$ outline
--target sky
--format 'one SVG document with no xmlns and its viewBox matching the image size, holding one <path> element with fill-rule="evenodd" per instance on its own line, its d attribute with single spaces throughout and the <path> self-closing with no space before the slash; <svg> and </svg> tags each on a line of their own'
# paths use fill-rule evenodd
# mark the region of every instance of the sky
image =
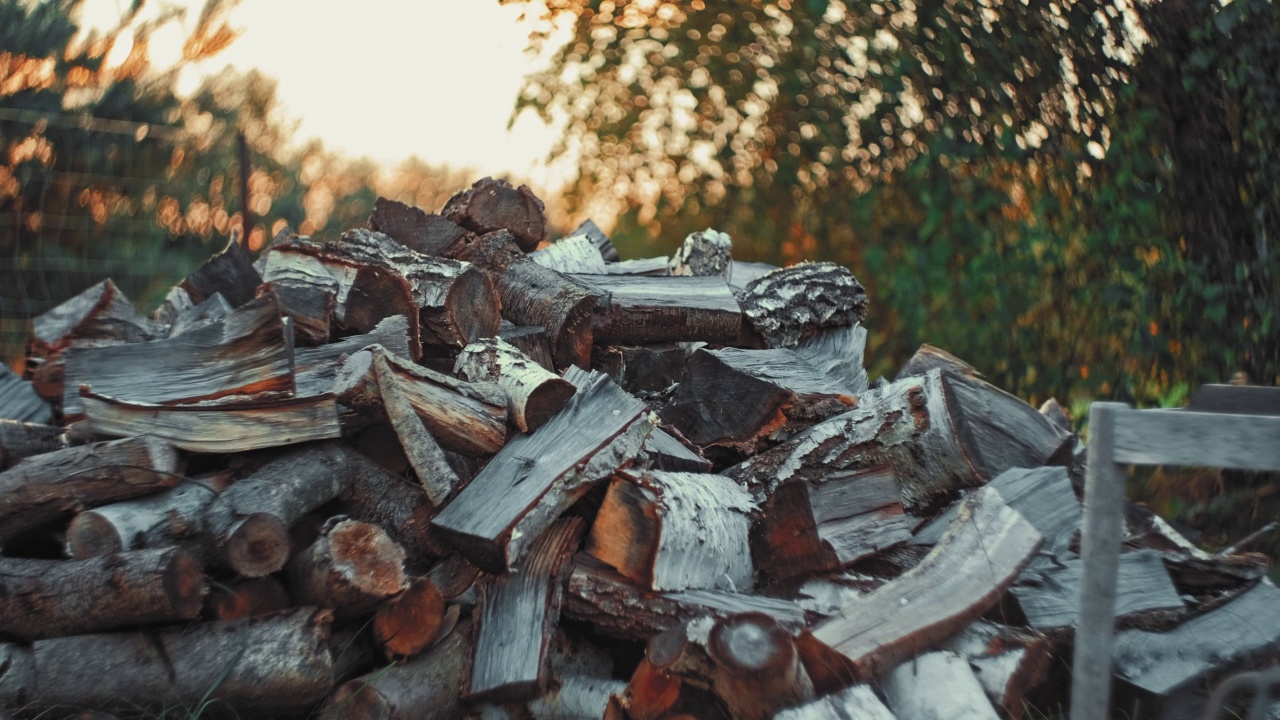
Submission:
<svg viewBox="0 0 1280 720">
<path fill-rule="evenodd" d="M 524 52 L 529 27 L 519 22 L 522 6 L 501 6 L 495 0 L 243 0 L 230 13 L 231 25 L 243 32 L 228 49 L 190 69 L 181 79 L 179 89 L 193 90 L 203 76 L 223 71 L 229 64 L 240 69 L 255 68 L 278 79 L 278 94 L 288 118 L 299 121 L 297 141 L 319 137 L 327 147 L 355 157 L 365 156 L 390 166 L 414 154 L 430 163 L 472 168 L 485 175 L 507 172 L 535 181 L 545 180 L 547 171 L 541 164 L 557 133 L 528 112 L 508 131 L 507 126 L 521 81 L 531 62 Z M 150 45 L 153 62 L 160 68 L 178 58 L 183 34 L 178 26 L 154 34 Z M 119 15 L 127 0 L 87 0 L 83 17 L 85 23 L 106 23 Z M 193 27 L 202 3 L 198 0 L 168 1 L 190 9 L 180 26 Z"/>
</svg>

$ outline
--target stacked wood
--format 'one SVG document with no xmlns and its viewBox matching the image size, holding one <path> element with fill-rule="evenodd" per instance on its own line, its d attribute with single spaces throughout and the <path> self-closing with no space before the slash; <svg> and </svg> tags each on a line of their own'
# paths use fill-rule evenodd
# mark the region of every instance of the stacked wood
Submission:
<svg viewBox="0 0 1280 720">
<path fill-rule="evenodd" d="M 588 237 L 581 235 L 575 235 L 560 240 L 545 248 L 530 253 L 530 258 L 539 264 L 562 273 L 599 274 L 606 274 L 608 269 L 598 247 Z"/>
<path fill-rule="evenodd" d="M 64 430 L 60 427 L 28 422 L 0 419 L 0 470 L 5 469 L 28 457 L 63 449 L 67 441 Z"/>
<path fill-rule="evenodd" d="M 53 418 L 50 408 L 38 395 L 30 382 L 23 379 L 6 366 L 0 365 L 0 421 L 40 424 L 51 422 Z"/>
<path fill-rule="evenodd" d="M 484 178 L 451 197 L 444 207 L 441 214 L 461 226 L 480 235 L 498 230 L 508 230 L 524 253 L 531 251 L 546 237 L 544 203 L 525 185 L 514 187 L 507 181 Z"/>
<path fill-rule="evenodd" d="M 574 279 L 591 288 L 597 294 L 599 310 L 594 319 L 594 341 L 599 344 L 632 345 L 651 343 L 696 341 L 725 344 L 737 340 L 741 330 L 742 316 L 738 303 L 724 279 L 719 277 L 652 277 L 628 275 L 573 275 Z"/>
<path fill-rule="evenodd" d="M 455 373 L 471 381 L 496 382 L 506 393 L 511 418 L 521 431 L 530 432 L 542 426 L 563 407 L 576 390 L 572 385 L 534 362 L 515 347 L 496 337 L 464 347 L 459 355 L 454 369 Z"/>
<path fill-rule="evenodd" d="M 671 276 L 720 276 L 730 281 L 733 265 L 731 251 L 732 245 L 730 237 L 725 233 L 709 228 L 707 230 L 691 233 L 670 260 L 669 271 Z"/>
<path fill-rule="evenodd" d="M 418 208 L 379 196 L 369 219 L 369 228 L 387 235 L 408 248 L 422 254 L 432 256 L 447 256 L 451 247 L 468 232 L 451 220 L 439 214 L 428 213 Z"/>
<path fill-rule="evenodd" d="M 848 270 L 832 263 L 803 263 L 767 273 L 746 286 L 740 296 L 743 316 L 771 347 L 792 347 L 821 329 L 851 325 L 864 320 L 867 312 L 867 299 L 864 288 Z"/>
</svg>

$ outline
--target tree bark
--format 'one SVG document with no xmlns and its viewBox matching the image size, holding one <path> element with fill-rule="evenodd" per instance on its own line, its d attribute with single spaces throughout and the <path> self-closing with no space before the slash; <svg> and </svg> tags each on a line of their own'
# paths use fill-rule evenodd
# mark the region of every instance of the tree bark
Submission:
<svg viewBox="0 0 1280 720">
<path fill-rule="evenodd" d="M 514 346 L 545 369 L 554 372 L 556 367 L 553 357 L 549 337 L 545 327 L 537 326 L 518 326 L 504 320 L 498 336 L 504 341 Z"/>
<path fill-rule="evenodd" d="M 903 663 L 889 673 L 884 683 L 884 690 L 889 704 L 898 720 L 1000 720 L 985 695 L 968 662 L 952 652 L 929 652 Z"/>
<path fill-rule="evenodd" d="M 299 252 L 288 251 L 288 244 L 275 245 L 268 251 L 262 276 L 263 283 L 258 289 L 258 294 L 271 293 L 278 297 L 284 314 L 293 319 L 295 334 L 302 345 L 321 345 L 327 343 L 334 333 L 333 321 L 340 282 L 329 272 L 318 258 Z"/>
<path fill-rule="evenodd" d="M 539 264 L 561 273 L 603 274 L 607 273 L 605 262 L 599 250 L 591 240 L 584 236 L 574 235 L 558 241 L 544 249 L 530 253 L 529 257 Z"/>
<path fill-rule="evenodd" d="M 575 392 L 573 385 L 534 362 L 516 348 L 498 338 L 491 338 L 466 346 L 459 355 L 454 368 L 455 373 L 472 382 L 495 382 L 506 392 L 508 409 L 511 419 L 522 432 L 532 432 L 543 425 L 565 406 Z"/>
<path fill-rule="evenodd" d="M 468 232 L 447 217 L 428 213 L 419 208 L 378 196 L 368 222 L 370 229 L 383 233 L 414 251 L 431 256 L 447 256 L 450 248 Z"/>
<path fill-rule="evenodd" d="M 457 193 L 447 201 L 442 211 L 443 216 L 478 235 L 506 229 L 523 252 L 530 252 L 546 237 L 546 223 L 543 203 L 525 184 L 515 188 L 505 181 L 487 177 L 477 181 L 469 188 Z"/>
<path fill-rule="evenodd" d="M 766 614 L 750 613 L 719 619 L 711 630 L 706 647 L 714 665 L 712 687 L 735 719 L 744 720 L 771 720 L 778 710 L 805 702 L 813 698 L 814 690 L 812 683 L 801 663 L 791 635 Z"/>
<path fill-rule="evenodd" d="M 67 445 L 65 431 L 60 427 L 4 419 L 0 421 L 0 470 L 4 470 L 29 457 L 64 449 Z"/>
<path fill-rule="evenodd" d="M 822 329 L 852 325 L 865 319 L 868 301 L 864 288 L 847 269 L 830 262 L 812 263 L 807 262 L 770 272 L 747 285 L 739 297 L 743 314 L 748 322 L 766 341 L 769 347 L 793 347 Z"/>
<path fill-rule="evenodd" d="M 671 258 L 669 264 L 669 272 L 671 276 L 721 276 L 728 282 L 731 276 L 733 265 L 731 253 L 732 245 L 730 237 L 725 233 L 709 229 L 692 233 L 686 237 L 681 246 Z"/>
<path fill-rule="evenodd" d="M 371 345 L 380 345 L 387 351 L 401 358 L 409 358 L 414 355 L 410 347 L 409 325 L 405 317 L 397 315 L 383 319 L 368 333 L 349 336 L 328 344 L 316 347 L 302 347 L 295 350 L 297 394 L 300 398 L 330 394 L 341 367 L 347 357 Z"/>
<path fill-rule="evenodd" d="M 449 548 L 436 534 L 430 524 L 437 510 L 422 487 L 392 474 L 359 453 L 349 453 L 351 483 L 340 495 L 344 512 L 354 519 L 378 525 L 398 544 L 405 549 L 409 569 L 423 569 L 432 559 L 448 554 Z"/>
<path fill-rule="evenodd" d="M 655 277 L 612 275 L 573 275 L 574 279 L 592 288 L 598 296 L 599 309 L 594 319 L 594 342 L 603 345 L 637 345 L 653 343 L 684 342 L 730 343 L 738 338 L 742 321 L 741 310 L 726 282 L 721 277 Z"/>
<path fill-rule="evenodd" d="M 1038 563 L 1026 571 L 1010 589 L 1030 627 L 1040 630 L 1075 628 L 1079 622 L 1079 605 L 1083 567 L 1082 559 L 1072 553 L 1063 553 L 1064 557 L 1055 557 L 1052 561 Z M 1161 553 L 1153 550 L 1140 550 L 1120 555 L 1115 583 L 1115 603 L 1113 615 L 1117 619 L 1154 611 L 1185 611 L 1185 606 L 1162 561 Z"/>
<path fill-rule="evenodd" d="M 349 617 L 371 610 L 385 600 L 404 591 L 408 586 L 408 579 L 404 571 L 405 553 L 379 526 L 336 515 L 326 523 L 318 539 L 288 563 L 286 570 L 289 578 L 291 594 L 298 603 L 332 608 L 339 617 Z"/>
<path fill-rule="evenodd" d="M 417 577 L 410 580 L 406 589 L 398 595 L 387 600 L 378 607 L 373 617 L 373 631 L 384 654 L 388 659 L 397 660 L 418 655 L 435 641 L 445 621 L 445 600 L 438 587 L 426 577 Z"/>
<path fill-rule="evenodd" d="M 147 497 L 112 504 L 79 513 L 68 526 L 66 542 L 67 552 L 72 558 L 83 559 L 129 550 L 171 546 L 198 533 L 200 515 L 221 489 L 216 482 L 188 480 L 173 488 Z"/>
</svg>

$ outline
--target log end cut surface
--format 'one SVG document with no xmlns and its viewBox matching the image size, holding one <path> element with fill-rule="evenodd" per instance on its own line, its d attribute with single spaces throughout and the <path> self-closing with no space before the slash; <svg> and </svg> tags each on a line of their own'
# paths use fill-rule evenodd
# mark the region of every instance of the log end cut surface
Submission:
<svg viewBox="0 0 1280 720">
<path fill-rule="evenodd" d="M 264 513 L 255 513 L 238 522 L 227 538 L 225 552 L 228 565 L 246 577 L 260 577 L 278 571 L 284 567 L 289 557 L 290 547 L 288 528 L 275 516 Z"/>
</svg>

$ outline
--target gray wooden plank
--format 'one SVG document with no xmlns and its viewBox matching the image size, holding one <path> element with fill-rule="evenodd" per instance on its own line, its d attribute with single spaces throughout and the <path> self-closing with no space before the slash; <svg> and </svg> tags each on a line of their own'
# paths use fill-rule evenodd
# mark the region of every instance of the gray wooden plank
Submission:
<svg viewBox="0 0 1280 720">
<path fill-rule="evenodd" d="M 1114 456 L 1116 462 L 1146 465 L 1177 465 L 1262 470 L 1280 470 L 1280 417 L 1193 412 L 1178 410 L 1136 410 L 1122 406 L 1115 411 Z"/>
<path fill-rule="evenodd" d="M 1201 385 L 1189 401 L 1186 410 L 1207 413 L 1225 413 L 1274 416 L 1280 416 L 1280 387 L 1245 386 L 1212 384 Z"/>
<path fill-rule="evenodd" d="M 1082 565 L 1080 558 L 1061 558 L 1055 563 L 1043 563 L 1025 572 L 1011 589 L 1031 627 L 1043 630 L 1072 627 L 1077 621 Z M 1184 605 L 1165 567 L 1158 551 L 1142 550 L 1120 555 L 1116 585 L 1115 618 L 1145 611 L 1168 609 L 1182 609 Z"/>
<path fill-rule="evenodd" d="M 1014 468 L 1006 471 L 986 485 L 994 489 L 1009 507 L 1019 512 L 1045 537 L 1045 550 L 1053 550 L 1059 536 L 1073 534 L 1079 527 L 1082 516 L 1081 506 L 1074 493 L 1066 468 L 1051 466 L 1038 468 Z M 937 542 L 954 517 L 957 507 L 953 506 L 919 530 L 909 542 L 913 545 L 931 545 Z"/>
</svg>

